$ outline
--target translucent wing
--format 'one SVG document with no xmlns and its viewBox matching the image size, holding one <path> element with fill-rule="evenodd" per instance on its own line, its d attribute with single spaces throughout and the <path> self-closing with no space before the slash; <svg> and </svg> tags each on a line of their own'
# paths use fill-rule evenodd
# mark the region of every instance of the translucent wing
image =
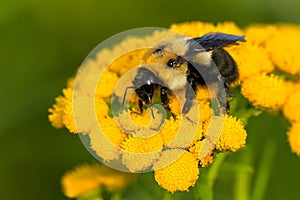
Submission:
<svg viewBox="0 0 300 200">
<path fill-rule="evenodd" d="M 242 42 L 246 41 L 245 38 L 245 36 L 240 36 L 222 33 L 220 32 L 216 32 L 214 33 L 208 33 L 200 37 L 189 40 L 191 51 L 192 49 L 195 51 L 204 51 L 204 50 L 208 51 L 213 49 L 214 48 L 220 48 L 224 47 L 228 45 L 237 44 L 238 41 L 242 41 Z"/>
</svg>

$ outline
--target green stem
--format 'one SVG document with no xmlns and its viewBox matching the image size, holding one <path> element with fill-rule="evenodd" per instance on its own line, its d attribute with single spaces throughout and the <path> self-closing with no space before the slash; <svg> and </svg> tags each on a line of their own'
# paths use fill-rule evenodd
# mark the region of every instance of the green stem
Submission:
<svg viewBox="0 0 300 200">
<path fill-rule="evenodd" d="M 213 187 L 216 179 L 218 175 L 219 169 L 220 171 L 221 166 L 227 155 L 226 153 L 220 153 L 215 159 L 213 163 L 209 168 L 201 169 L 200 170 L 200 177 L 197 184 L 194 189 L 194 199 L 209 200 L 213 200 Z"/>
<path fill-rule="evenodd" d="M 236 167 L 236 171 L 235 188 L 234 192 L 235 198 L 237 200 L 249 200 L 249 197 L 252 180 L 253 174 L 253 167 L 252 169 L 253 163 L 253 150 L 249 147 L 243 151 L 239 152 L 241 153 L 240 157 L 241 159 Z"/>
<path fill-rule="evenodd" d="M 207 177 L 208 184 L 211 189 L 213 188 L 215 181 L 219 172 L 221 166 L 227 155 L 226 153 L 219 153 L 217 157 L 215 159 L 213 163 L 208 172 Z"/>
<path fill-rule="evenodd" d="M 259 166 L 256 178 L 254 182 L 253 194 L 252 199 L 255 200 L 260 200 L 264 199 L 264 197 L 267 186 L 271 171 L 273 161 L 275 156 L 276 150 L 276 145 L 275 141 L 271 140 L 269 140 L 265 146 L 262 156 Z"/>
<path fill-rule="evenodd" d="M 111 197 L 111 200 L 121 200 L 122 198 L 121 194 L 119 193 L 113 193 Z"/>
<path fill-rule="evenodd" d="M 235 199 L 238 200 L 249 200 L 249 192 L 252 175 L 248 172 L 245 172 L 245 170 L 238 170 L 236 175 L 235 190 Z"/>
<path fill-rule="evenodd" d="M 163 194 L 162 200 L 173 200 L 173 195 L 169 192 L 165 191 Z"/>
</svg>

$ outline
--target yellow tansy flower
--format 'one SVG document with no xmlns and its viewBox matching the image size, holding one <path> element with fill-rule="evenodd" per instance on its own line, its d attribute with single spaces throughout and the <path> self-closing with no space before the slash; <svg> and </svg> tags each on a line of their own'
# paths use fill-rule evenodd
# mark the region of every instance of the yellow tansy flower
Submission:
<svg viewBox="0 0 300 200">
<path fill-rule="evenodd" d="M 176 148 L 186 148 L 191 145 L 194 141 L 199 140 L 202 136 L 202 126 L 200 122 L 198 127 L 196 126 L 189 129 L 186 127 L 191 126 L 190 122 L 186 122 L 182 124 L 181 123 L 181 119 L 183 118 L 177 118 L 179 119 L 175 120 L 172 118 L 168 119 L 170 120 L 166 120 L 159 134 L 161 134 L 163 138 L 163 143 L 165 147 Z M 180 133 L 178 132 L 181 131 Z"/>
<path fill-rule="evenodd" d="M 207 87 L 201 86 L 200 85 L 197 89 L 196 95 L 196 99 L 199 100 L 207 100 L 211 99 L 210 93 Z"/>
<path fill-rule="evenodd" d="M 162 155 L 154 167 L 155 171 L 154 175 L 157 182 L 160 186 L 170 192 L 181 191 L 188 191 L 189 187 L 193 186 L 198 178 L 199 171 L 198 166 L 198 162 L 192 153 L 179 149 L 175 149 L 169 150 L 164 151 Z"/>
<path fill-rule="evenodd" d="M 74 130 L 74 133 L 78 133 L 87 134 L 91 132 L 94 127 L 98 124 L 97 115 L 94 103 L 93 98 L 89 96 L 79 92 L 80 93 L 76 93 L 77 95 L 73 97 L 72 101 L 68 103 L 65 110 L 66 112 L 64 123 L 69 130 Z"/>
<path fill-rule="evenodd" d="M 126 139 L 127 135 L 119 128 L 114 118 L 111 118 L 107 117 L 109 118 L 104 118 L 100 120 L 100 127 L 93 127 L 91 128 L 91 132 L 89 134 L 90 139 L 91 147 L 96 153 L 99 156 L 104 160 L 108 161 L 111 160 L 118 159 L 121 154 L 121 149 L 120 149 L 122 142 Z"/>
<path fill-rule="evenodd" d="M 164 117 L 154 106 L 153 109 L 153 113 L 155 117 L 153 120 L 152 115 L 150 109 L 145 110 L 143 113 L 137 113 L 133 112 L 129 113 L 131 111 L 127 112 L 124 112 L 117 117 L 115 117 L 117 121 L 119 126 L 122 130 L 128 134 L 133 134 L 138 137 L 145 138 L 151 137 L 152 136 L 156 134 L 160 129 L 164 121 L 163 117 Z"/>
<path fill-rule="evenodd" d="M 69 197 L 72 198 L 78 197 L 88 191 L 97 189 L 100 185 L 100 184 L 96 177 L 95 176 L 98 172 L 98 166 L 96 167 L 92 167 L 87 165 L 85 166 L 77 167 L 75 170 L 67 173 L 62 177 L 62 183 L 64 194 Z"/>
<path fill-rule="evenodd" d="M 97 131 L 96 129 L 89 133 L 90 141 L 90 146 L 92 150 L 94 150 L 97 155 L 97 156 L 101 157 L 104 161 L 108 161 L 115 160 L 119 158 L 121 154 L 121 150 L 112 143 L 99 129 Z"/>
<path fill-rule="evenodd" d="M 95 164 L 93 165 L 82 165 L 77 167 L 71 171 L 68 172 L 63 176 L 61 181 L 63 189 L 65 195 L 71 198 L 78 197 L 90 191 L 97 189 L 102 185 L 112 189 L 120 189 L 125 187 L 137 177 L 133 174 L 129 174 L 120 172 L 99 164 Z"/>
<path fill-rule="evenodd" d="M 181 109 L 182 109 L 178 100 L 175 95 L 169 95 L 169 101 L 170 99 L 169 106 L 170 107 L 172 112 L 179 118 L 181 117 Z"/>
<path fill-rule="evenodd" d="M 299 90 L 296 90 L 288 96 L 287 102 L 284 104 L 283 109 L 283 113 L 286 118 L 291 121 L 299 121 L 300 123 L 300 94 Z"/>
<path fill-rule="evenodd" d="M 284 104 L 288 94 L 288 92 L 286 89 L 287 86 L 283 80 L 274 75 L 269 76 L 265 74 L 261 74 L 261 75 L 256 76 L 246 80 L 242 83 L 241 92 L 253 105 L 265 107 L 265 108 L 278 109 Z"/>
<path fill-rule="evenodd" d="M 300 92 L 300 82 L 288 81 L 285 82 L 286 86 L 286 89 L 288 94 L 287 98 L 290 98 L 290 94 L 291 95 L 298 92 L 299 90 Z"/>
<path fill-rule="evenodd" d="M 180 125 L 181 124 L 177 121 L 181 119 L 181 118 L 174 120 L 173 118 L 169 118 L 171 119 L 165 121 L 161 130 L 160 133 L 161 134 L 163 138 L 163 142 L 164 146 L 168 146 L 171 143 L 178 132 Z"/>
<path fill-rule="evenodd" d="M 210 103 L 206 101 L 199 101 L 200 118 L 200 122 L 203 122 L 207 120 L 211 117 L 212 113 L 212 108 L 210 107 Z"/>
<path fill-rule="evenodd" d="M 53 106 L 53 108 L 49 108 L 49 113 L 48 118 L 51 123 L 53 127 L 58 128 L 63 128 L 64 126 L 63 121 L 63 117 L 65 106 L 66 105 L 65 98 L 61 96 L 60 96 L 55 99 L 56 103 Z"/>
<path fill-rule="evenodd" d="M 79 97 L 73 95 L 74 89 L 73 91 L 74 79 L 70 79 L 67 84 L 67 88 L 63 89 L 63 97 L 59 97 L 57 104 L 55 104 L 53 108 L 49 109 L 50 114 L 48 119 L 53 121 L 50 122 L 58 124 L 61 127 L 65 126 L 71 133 L 76 133 L 80 132 L 84 134 L 90 132 L 90 128 L 97 122 L 89 119 L 92 114 L 93 108 L 92 99 L 84 94 Z M 73 108 L 74 98 L 76 103 L 76 112 L 75 114 Z M 80 112 L 80 114 L 77 113 Z M 60 117 L 57 116 L 60 115 Z"/>
<path fill-rule="evenodd" d="M 239 149 L 245 145 L 246 141 L 247 133 L 242 122 L 238 119 L 237 118 L 232 116 L 226 115 L 223 128 L 221 132 L 220 136 L 216 144 L 216 149 L 219 151 L 235 151 Z"/>
<path fill-rule="evenodd" d="M 259 75 L 262 73 L 268 73 L 273 71 L 274 67 L 271 60 L 270 60 L 266 50 L 262 47 L 258 45 L 249 45 L 248 43 L 248 39 L 247 37 L 247 42 L 243 43 L 236 47 L 231 47 L 227 48 L 227 49 L 237 63 L 239 74 L 239 79 L 243 81 L 247 79 L 252 79 L 253 76 Z"/>
<path fill-rule="evenodd" d="M 300 156 L 300 122 L 294 122 L 291 127 L 288 133 L 287 132 L 288 140 L 290 145 L 291 151 L 295 153 L 299 156 Z"/>
<path fill-rule="evenodd" d="M 197 135 L 197 131 L 199 130 L 198 126 L 195 124 L 199 124 L 199 121 L 198 123 L 189 121 L 188 119 L 184 117 L 179 120 L 176 120 L 175 123 L 170 123 L 166 122 L 166 127 L 162 127 L 161 133 L 164 139 L 164 143 L 167 147 L 172 148 L 187 148 L 190 146 Z"/>
<path fill-rule="evenodd" d="M 206 167 L 212 163 L 213 161 L 212 151 L 209 151 L 205 156 L 201 157 L 200 156 L 201 149 L 203 145 L 204 141 L 201 141 L 199 140 L 195 142 L 189 149 L 190 152 L 195 156 L 198 161 L 199 159 L 199 163 L 202 167 Z"/>
<path fill-rule="evenodd" d="M 95 92 L 97 88 L 98 84 L 103 77 L 100 76 L 104 74 L 108 75 L 111 75 L 111 73 L 107 73 L 110 71 L 105 70 L 105 66 L 101 66 L 97 64 L 97 61 L 90 59 L 88 59 L 78 70 L 76 76 L 74 84 L 74 95 L 79 94 L 85 95 L 91 98 L 95 96 Z"/>
<path fill-rule="evenodd" d="M 177 24 L 171 24 L 170 29 L 177 31 L 185 35 L 193 38 L 202 36 L 203 35 L 210 32 L 221 32 L 235 34 L 239 35 L 243 34 L 243 31 L 236 26 L 233 22 L 229 22 L 219 23 L 215 26 L 212 24 L 203 22 L 196 21 L 192 22 L 188 22 Z"/>
<path fill-rule="evenodd" d="M 199 163 L 201 167 L 207 167 L 208 166 L 213 162 L 214 158 L 212 154 L 207 154 L 206 156 L 199 159 Z"/>
<path fill-rule="evenodd" d="M 273 37 L 269 38 L 268 42 L 266 47 L 270 54 L 270 56 L 276 66 L 282 70 L 288 73 L 292 74 L 296 74 L 300 72 L 300 59 L 298 59 L 299 50 L 300 42 L 299 38 L 300 32 L 300 26 L 296 25 L 292 25 L 283 24 L 279 25 L 277 30 Z"/>
<path fill-rule="evenodd" d="M 238 35 L 243 35 L 245 34 L 243 30 L 241 29 L 233 22 L 225 21 L 227 22 L 221 22 L 216 24 L 214 32 L 221 32 L 233 34 Z"/>
<path fill-rule="evenodd" d="M 72 89 L 74 84 L 74 80 L 75 79 L 71 78 L 67 81 L 67 88 L 63 89 L 63 96 L 60 96 L 55 99 L 56 103 L 53 106 L 53 108 L 49 108 L 49 113 L 50 113 L 48 117 L 53 127 L 57 128 L 61 128 L 65 127 L 65 115 L 69 114 L 68 113 L 66 110 L 66 106 L 71 102 L 72 96 Z"/>
<path fill-rule="evenodd" d="M 266 49 L 268 44 L 268 41 L 274 37 L 278 30 L 278 27 L 275 25 L 256 24 L 255 24 L 248 26 L 245 31 L 245 34 L 247 38 L 247 44 L 249 44 L 251 46 L 258 46 L 263 48 Z M 262 65 L 258 62 L 257 63 L 258 65 Z"/>
<path fill-rule="evenodd" d="M 67 88 L 63 90 L 63 91 L 65 98 L 65 102 L 66 102 L 64 110 L 63 118 L 63 122 L 66 128 L 72 133 L 78 133 L 78 131 L 75 125 L 73 110 L 73 99 L 72 101 L 73 89 L 71 88 Z"/>
<path fill-rule="evenodd" d="M 115 86 L 119 78 L 118 78 L 117 74 L 114 73 L 108 70 L 105 70 L 102 75 L 100 80 L 99 81 L 98 86 L 96 92 L 96 96 L 99 97 L 107 97 L 111 96 Z"/>
<path fill-rule="evenodd" d="M 202 35 L 212 31 L 214 29 L 214 25 L 210 23 L 208 23 L 193 21 L 195 22 L 189 22 L 172 24 L 170 27 L 170 29 L 177 31 L 183 34 L 193 38 L 198 37 Z"/>
<path fill-rule="evenodd" d="M 152 118 L 150 110 L 149 108 L 142 113 L 138 113 L 132 112 L 131 114 L 129 110 L 129 112 L 122 113 L 119 117 L 118 115 L 118 120 L 120 123 L 120 124 L 124 130 L 136 130 L 137 127 L 146 127 L 150 125 L 152 121 L 156 120 L 158 119 L 152 119 Z M 158 113 L 155 113 L 155 117 L 157 114 Z M 132 120 L 132 123 L 130 123 L 131 121 L 129 120 Z"/>
<path fill-rule="evenodd" d="M 203 133 L 205 138 L 203 141 L 206 149 L 203 149 L 202 152 L 200 150 L 200 157 L 205 157 L 209 153 L 211 149 L 209 144 L 213 144 L 217 151 L 235 151 L 239 149 L 245 145 L 246 141 L 247 133 L 242 122 L 235 117 L 226 114 L 225 118 L 220 116 L 214 116 L 210 120 L 203 123 Z M 200 149 L 201 150 L 202 146 Z"/>
<path fill-rule="evenodd" d="M 147 138 L 138 138 L 134 136 L 130 136 L 124 141 L 122 145 L 123 153 L 122 160 L 124 165 L 132 172 L 134 172 L 147 169 L 148 168 L 155 162 L 160 155 L 162 147 L 163 147 L 163 138 L 158 133 L 157 135 Z"/>
<path fill-rule="evenodd" d="M 101 120 L 100 123 L 100 127 L 103 133 L 115 146 L 120 147 L 121 147 L 122 142 L 124 141 L 127 136 L 119 127 L 114 118 L 107 117 L 107 118 Z"/>
<path fill-rule="evenodd" d="M 212 113 L 212 110 L 208 101 L 209 98 L 210 100 L 210 95 L 207 88 L 202 87 L 198 87 L 201 88 L 197 90 L 196 98 L 198 101 L 199 110 L 200 116 L 200 121 L 202 122 L 210 118 Z M 182 112 L 182 107 L 180 107 L 180 104 L 174 96 L 171 96 L 169 105 L 171 109 L 171 110 L 180 120 L 181 110 Z"/>
<path fill-rule="evenodd" d="M 90 148 L 104 161 L 114 161 L 118 159 L 132 172 L 136 172 L 144 170 L 155 170 L 155 179 L 160 186 L 170 192 L 181 191 L 188 191 L 190 187 L 194 185 L 199 176 L 199 167 L 205 167 L 212 163 L 215 155 L 219 152 L 228 151 L 236 151 L 245 145 L 247 133 L 241 121 L 235 117 L 227 115 L 215 117 L 210 106 L 210 93 L 206 87 L 198 87 L 195 101 L 187 114 L 183 115 L 179 102 L 183 103 L 184 98 L 175 99 L 175 95 L 170 97 L 170 105 L 172 112 L 177 115 L 177 119 L 167 118 L 153 106 L 154 118 L 152 117 L 150 108 L 146 108 L 142 114 L 136 114 L 134 109 L 138 107 L 138 98 L 136 94 L 130 96 L 134 90 L 128 91 L 129 107 L 128 111 L 123 111 L 117 116 L 111 117 L 112 109 L 110 105 L 111 97 L 116 98 L 114 102 L 117 106 L 122 100 L 125 88 L 132 85 L 132 79 L 136 74 L 137 67 L 147 63 L 147 56 L 153 46 L 167 36 L 177 35 L 176 31 L 190 37 L 199 37 L 210 32 L 221 32 L 238 35 L 245 35 L 247 42 L 242 43 L 238 46 L 230 46 L 225 48 L 238 64 L 239 78 L 236 84 L 241 84 L 241 92 L 256 108 L 282 109 L 284 116 L 292 122 L 292 126 L 288 134 L 288 138 L 292 151 L 300 156 L 300 114 L 296 111 L 300 110 L 300 93 L 296 92 L 300 89 L 300 84 L 294 83 L 300 70 L 300 60 L 298 54 L 300 27 L 291 25 L 272 25 L 268 26 L 254 25 L 242 30 L 230 21 L 216 24 L 200 22 L 189 22 L 178 24 L 173 24 L 170 28 L 176 32 L 164 31 L 157 31 L 146 37 L 128 37 L 110 49 L 103 49 L 97 54 L 95 59 L 87 59 L 78 71 L 76 79 L 69 80 L 62 96 L 56 98 L 56 103 L 49 110 L 49 120 L 54 127 L 59 128 L 66 127 L 71 133 L 84 133 L 90 140 Z M 85 165 L 67 173 L 62 179 L 63 188 L 66 195 L 71 198 L 79 197 L 89 191 L 98 190 L 101 185 L 108 187 L 123 187 L 132 178 L 105 170 L 99 165 L 91 166 Z M 286 81 L 271 73 L 277 68 L 276 73 L 286 72 L 290 75 L 282 74 L 291 80 Z M 236 106 L 233 114 L 240 107 Z M 152 99 L 155 104 L 157 99 Z"/>
<path fill-rule="evenodd" d="M 108 66 L 108 70 L 109 69 L 119 75 L 121 75 L 125 73 L 132 68 L 136 67 L 140 65 L 143 59 L 143 57 L 148 50 L 149 49 L 136 49 L 138 50 L 131 51 L 126 53 L 115 60 Z M 132 41 L 131 41 L 132 43 L 134 42 Z M 130 42 L 129 40 L 128 42 Z"/>
<path fill-rule="evenodd" d="M 97 117 L 98 121 L 102 120 L 103 118 L 107 118 L 108 116 L 108 114 L 109 108 L 107 104 L 103 98 L 99 98 L 95 97 L 95 110 Z"/>
<path fill-rule="evenodd" d="M 73 102 L 72 98 L 73 92 L 73 88 L 67 88 L 63 90 L 63 91 L 65 98 L 65 105 L 63 118 L 63 122 L 65 126 L 69 131 L 70 132 L 75 134 L 78 133 L 77 129 L 76 129 L 73 112 Z"/>
</svg>

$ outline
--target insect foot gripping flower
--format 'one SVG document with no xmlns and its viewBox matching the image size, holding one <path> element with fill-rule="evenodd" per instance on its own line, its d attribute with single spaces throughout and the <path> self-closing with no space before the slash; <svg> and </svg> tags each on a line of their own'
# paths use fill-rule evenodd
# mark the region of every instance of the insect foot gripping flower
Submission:
<svg viewBox="0 0 300 200">
<path fill-rule="evenodd" d="M 123 189 L 136 179 L 136 175 L 132 174 L 124 173 L 120 172 L 99 164 L 89 165 L 85 164 L 85 165 L 78 166 L 74 169 L 64 174 L 61 180 L 62 188 L 63 186 L 63 191 L 66 196 L 70 198 L 78 198 L 84 195 L 88 199 L 96 199 L 101 197 L 101 187 L 105 186 L 107 188 L 111 191 Z"/>
</svg>

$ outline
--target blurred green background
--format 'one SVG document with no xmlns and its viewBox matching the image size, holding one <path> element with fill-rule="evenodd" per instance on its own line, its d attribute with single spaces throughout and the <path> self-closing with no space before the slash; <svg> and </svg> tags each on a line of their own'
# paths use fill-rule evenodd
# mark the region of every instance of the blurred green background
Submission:
<svg viewBox="0 0 300 200">
<path fill-rule="evenodd" d="M 1 62 L 0 73 L 0 89 L 1 93 L 0 116 L 0 200 L 23 199 L 42 199 L 46 200 L 61 199 L 67 199 L 61 194 L 60 178 L 64 172 L 78 164 L 95 162 L 94 158 L 86 150 L 78 137 L 70 134 L 65 130 L 57 130 L 51 127 L 47 119 L 47 110 L 54 102 L 54 98 L 60 95 L 67 79 L 72 76 L 87 54 L 99 43 L 109 37 L 122 31 L 134 28 L 151 26 L 158 27 L 167 27 L 172 23 L 196 20 L 212 22 L 233 21 L 243 27 L 255 22 L 264 23 L 289 22 L 300 23 L 300 1 L 294 0 L 245 0 L 211 1 L 173 0 L 159 1 L 155 0 L 145 1 L 135 1 L 57 0 L 48 1 L 32 0 L 18 0 L 12 1 L 0 0 L 0 58 Z M 250 146 L 256 153 L 253 159 L 259 166 L 260 150 L 268 140 L 277 140 L 276 157 L 271 172 L 271 177 L 267 186 L 265 199 L 294 199 L 300 196 L 299 186 L 297 182 L 300 178 L 300 159 L 290 152 L 285 133 L 284 122 L 278 117 L 262 116 L 258 119 L 251 120 L 247 128 L 252 131 L 253 135 L 249 135 L 248 141 Z M 231 159 L 243 159 L 243 152 L 230 155 Z M 219 195 L 216 199 L 232 199 L 232 197 Z M 223 188 L 221 178 L 216 187 Z M 228 187 L 225 183 L 223 191 Z M 266 132 L 267 128 L 272 131 Z"/>
</svg>

